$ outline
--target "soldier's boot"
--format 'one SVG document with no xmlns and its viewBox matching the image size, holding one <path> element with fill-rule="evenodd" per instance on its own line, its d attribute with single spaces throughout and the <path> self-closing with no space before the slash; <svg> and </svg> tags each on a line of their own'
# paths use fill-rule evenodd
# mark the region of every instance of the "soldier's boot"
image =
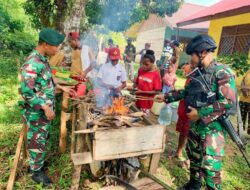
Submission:
<svg viewBox="0 0 250 190">
<path fill-rule="evenodd" d="M 189 182 L 182 187 L 177 189 L 178 190 L 200 190 L 201 188 L 201 182 L 200 182 L 196 180 L 191 179 Z"/>
<path fill-rule="evenodd" d="M 47 161 L 45 161 L 42 168 L 40 169 L 45 172 L 46 171 L 48 170 L 49 162 Z M 32 171 L 29 165 L 27 172 L 30 173 L 32 173 Z"/>
<path fill-rule="evenodd" d="M 38 171 L 33 172 L 32 178 L 36 183 L 41 184 L 45 187 L 46 186 L 52 185 L 52 180 L 48 177 L 44 171 L 40 170 Z"/>
</svg>

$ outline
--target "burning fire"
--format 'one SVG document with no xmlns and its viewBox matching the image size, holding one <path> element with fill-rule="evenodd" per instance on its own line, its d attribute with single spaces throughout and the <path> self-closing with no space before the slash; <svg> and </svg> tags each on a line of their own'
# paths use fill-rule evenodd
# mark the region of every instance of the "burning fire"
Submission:
<svg viewBox="0 0 250 190">
<path fill-rule="evenodd" d="M 113 99 L 112 105 L 111 107 L 107 109 L 107 114 L 118 115 L 124 115 L 128 114 L 129 110 L 129 108 L 124 105 L 124 98 L 122 97 L 117 98 Z"/>
</svg>

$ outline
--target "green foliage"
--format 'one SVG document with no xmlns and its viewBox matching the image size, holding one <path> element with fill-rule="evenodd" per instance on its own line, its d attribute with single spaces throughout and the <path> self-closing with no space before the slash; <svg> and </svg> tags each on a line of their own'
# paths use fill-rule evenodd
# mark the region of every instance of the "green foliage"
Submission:
<svg viewBox="0 0 250 190">
<path fill-rule="evenodd" d="M 177 69 L 176 71 L 176 75 L 179 77 L 184 78 L 184 74 L 182 69 Z"/>
<path fill-rule="evenodd" d="M 156 14 L 163 17 L 166 15 L 171 15 L 178 10 L 183 0 L 143 0 L 145 1 L 137 0 L 88 0 L 85 9 L 87 20 L 83 19 L 84 21 L 84 25 L 89 27 L 92 25 L 104 25 L 108 28 L 113 31 L 124 31 L 137 22 L 147 19 L 150 13 Z M 72 8 L 73 0 L 42 0 L 44 1 L 36 0 L 27 0 L 23 5 L 26 13 L 30 15 L 32 20 L 32 24 L 35 28 L 39 29 L 43 27 L 54 27 L 63 32 L 62 24 L 65 19 L 70 13 Z"/>
<path fill-rule="evenodd" d="M 146 0 L 142 1 L 134 0 L 104 0 L 106 1 L 98 0 L 90 0 L 86 6 L 86 15 L 88 18 L 89 23 L 96 25 L 97 24 L 102 24 L 111 30 L 116 31 L 124 31 L 137 22 L 141 22 L 143 20 L 147 19 L 150 13 L 156 14 L 162 17 L 166 15 L 171 15 L 178 10 L 182 2 L 178 0 Z"/>
<path fill-rule="evenodd" d="M 33 36 L 27 33 L 18 31 L 13 32 L 15 33 L 11 33 L 6 36 L 5 40 L 5 44 L 8 48 L 17 53 L 22 54 L 28 54 L 34 47 L 36 43 Z"/>
<path fill-rule="evenodd" d="M 180 6 L 183 1 L 184 0 L 142 0 L 142 6 L 146 8 L 151 13 L 156 14 L 162 17 L 164 17 L 166 15 L 170 16 L 178 10 Z"/>
<path fill-rule="evenodd" d="M 244 54 L 240 54 L 236 52 L 237 53 L 235 53 L 231 55 L 222 55 L 218 56 L 217 60 L 222 63 L 226 64 L 232 68 L 234 70 L 235 70 L 237 76 L 240 76 L 245 74 L 248 70 L 250 65 L 248 63 L 248 55 Z"/>
<path fill-rule="evenodd" d="M 20 10 L 20 5 L 17 0 L 12 1 L 11 3 L 16 3 L 17 7 L 14 6 L 9 8 L 7 12 L 6 2 L 0 0 L 0 46 L 1 50 L 0 55 L 0 76 L 7 76 L 11 75 L 16 77 L 18 68 L 18 60 L 22 65 L 24 58 L 24 56 L 28 54 L 32 49 L 35 45 L 35 40 L 32 34 L 32 29 L 27 29 L 29 25 L 28 20 L 25 16 L 20 13 L 25 13 Z M 15 11 L 21 15 L 18 16 L 14 14 Z M 22 20 L 18 19 L 19 16 Z"/>
<path fill-rule="evenodd" d="M 66 15 L 70 13 L 70 8 L 72 8 L 72 2 L 74 1 L 68 0 L 28 0 L 23 4 L 23 8 L 24 8 L 26 13 L 31 16 L 32 24 L 32 26 L 36 28 L 36 29 L 40 29 L 44 27 L 54 27 L 61 31 L 63 31 L 63 29 L 61 23 L 65 20 L 66 16 Z"/>
<path fill-rule="evenodd" d="M 24 27 L 24 23 L 22 21 L 18 20 L 16 20 L 10 17 L 10 16 L 6 10 L 4 10 L 4 8 L 0 6 L 0 34 L 8 32 L 14 32 L 16 30 L 22 31 Z"/>
</svg>

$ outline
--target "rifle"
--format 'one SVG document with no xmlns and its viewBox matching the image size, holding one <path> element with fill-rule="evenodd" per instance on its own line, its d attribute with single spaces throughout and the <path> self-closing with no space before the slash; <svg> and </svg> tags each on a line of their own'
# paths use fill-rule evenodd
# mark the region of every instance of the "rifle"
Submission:
<svg viewBox="0 0 250 190">
<path fill-rule="evenodd" d="M 250 163 L 247 157 L 247 155 L 245 151 L 246 150 L 244 145 L 242 141 L 238 135 L 231 122 L 228 117 L 228 114 L 224 114 L 217 119 L 220 123 L 225 129 L 233 141 L 235 142 L 243 156 L 247 163 L 250 169 Z M 206 92 L 208 96 L 208 98 L 216 95 L 211 89 L 206 80 L 202 74 L 199 68 L 200 67 L 196 67 L 188 76 L 189 76 L 194 73 L 197 72 L 200 76 L 202 80 L 203 81 L 199 81 Z M 237 99 L 236 100 L 237 102 Z"/>
</svg>

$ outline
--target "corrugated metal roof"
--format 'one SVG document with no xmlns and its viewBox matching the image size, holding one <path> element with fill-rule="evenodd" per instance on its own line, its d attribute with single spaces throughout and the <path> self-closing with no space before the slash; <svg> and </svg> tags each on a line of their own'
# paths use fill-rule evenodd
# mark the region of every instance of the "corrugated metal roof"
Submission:
<svg viewBox="0 0 250 190">
<path fill-rule="evenodd" d="M 183 3 L 179 10 L 170 17 L 168 16 L 166 16 L 166 20 L 170 23 L 172 27 L 177 27 L 177 22 L 190 16 L 197 12 L 204 11 L 207 7 L 199 5 L 188 3 Z M 185 29 L 200 28 L 208 28 L 209 26 L 209 22 L 202 22 L 204 23 L 189 25 L 190 26 L 181 27 Z"/>
<path fill-rule="evenodd" d="M 169 27 L 173 28 L 177 27 L 177 23 L 178 21 L 190 16 L 191 15 L 194 13 L 199 12 L 202 10 L 206 9 L 207 7 L 199 5 L 188 3 L 183 3 L 177 12 L 175 13 L 171 16 L 167 16 L 164 18 L 154 15 L 149 15 L 151 16 L 147 19 L 149 20 L 144 21 L 139 30 L 139 32 L 142 31 L 151 30 L 157 28 L 169 26 Z M 189 26 L 181 27 L 179 28 L 188 29 L 208 29 L 209 27 L 209 22 L 203 22 L 203 23 L 191 25 Z"/>
<path fill-rule="evenodd" d="M 250 12 L 250 0 L 223 0 L 218 3 L 215 4 L 188 17 L 180 19 L 177 24 L 179 26 L 183 26 L 206 21 L 217 18 L 220 16 L 221 17 L 231 16 L 231 14 L 239 14 L 247 12 Z"/>
</svg>

